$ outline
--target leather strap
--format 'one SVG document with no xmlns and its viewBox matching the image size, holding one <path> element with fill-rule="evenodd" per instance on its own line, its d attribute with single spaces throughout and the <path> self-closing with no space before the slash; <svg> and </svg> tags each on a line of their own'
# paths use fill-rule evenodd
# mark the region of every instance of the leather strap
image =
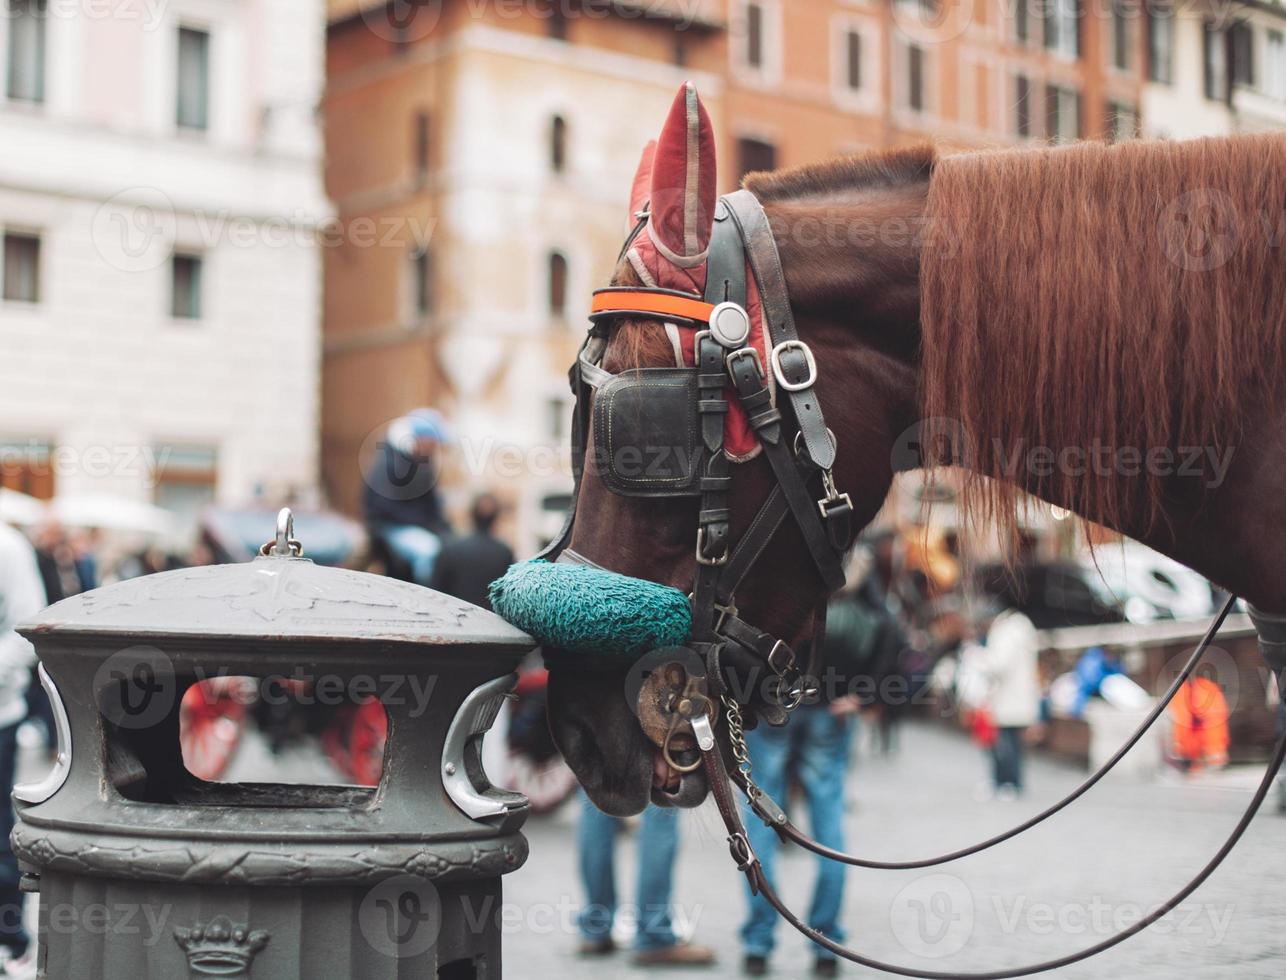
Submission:
<svg viewBox="0 0 1286 980">
<path fill-rule="evenodd" d="M 728 195 L 723 199 L 740 229 L 757 283 L 766 325 L 771 340 L 770 363 L 764 369 L 776 375 L 780 370 L 779 389 L 787 386 L 786 396 L 792 407 L 808 457 L 820 469 L 829 470 L 834 466 L 836 447 L 827 429 L 820 404 L 813 389 L 816 379 L 816 366 L 807 347 L 799 340 L 779 252 L 770 224 L 762 207 L 752 193 L 743 189 Z"/>
<path fill-rule="evenodd" d="M 823 522 L 815 496 L 809 492 L 789 446 L 783 440 L 780 414 L 770 404 L 768 389 L 761 374 L 757 357 L 749 356 L 729 357 L 729 368 L 737 393 L 758 436 L 780 487 L 828 591 L 834 591 L 843 586 L 845 580 L 841 552 L 837 551 Z"/>
<path fill-rule="evenodd" d="M 611 287 L 595 291 L 592 298 L 590 320 L 603 316 L 627 316 L 650 317 L 665 320 L 680 320 L 699 324 L 708 322 L 714 305 L 682 292 L 652 288 L 644 289 L 629 287 Z"/>
</svg>

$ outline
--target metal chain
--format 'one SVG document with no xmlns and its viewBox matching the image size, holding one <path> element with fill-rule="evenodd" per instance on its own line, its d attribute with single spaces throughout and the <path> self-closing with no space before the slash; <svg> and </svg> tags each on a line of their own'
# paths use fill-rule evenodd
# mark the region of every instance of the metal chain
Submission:
<svg viewBox="0 0 1286 980">
<path fill-rule="evenodd" d="M 752 778 L 752 764 L 745 739 L 743 721 L 740 705 L 728 695 L 724 694 L 721 699 L 725 709 L 725 716 L 728 726 L 731 751 L 745 785 L 745 790 L 748 800 L 752 804 L 763 793 Z"/>
</svg>

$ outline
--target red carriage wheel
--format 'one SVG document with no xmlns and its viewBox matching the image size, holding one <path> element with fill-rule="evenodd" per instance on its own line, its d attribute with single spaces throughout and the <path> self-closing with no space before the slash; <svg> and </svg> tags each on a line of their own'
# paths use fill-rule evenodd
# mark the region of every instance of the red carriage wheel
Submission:
<svg viewBox="0 0 1286 980">
<path fill-rule="evenodd" d="M 194 775 L 203 780 L 216 780 L 225 772 L 240 742 L 246 719 L 246 704 L 241 695 L 241 679 L 222 677 L 195 683 L 187 689 L 180 704 L 180 741 L 185 766 Z"/>
</svg>

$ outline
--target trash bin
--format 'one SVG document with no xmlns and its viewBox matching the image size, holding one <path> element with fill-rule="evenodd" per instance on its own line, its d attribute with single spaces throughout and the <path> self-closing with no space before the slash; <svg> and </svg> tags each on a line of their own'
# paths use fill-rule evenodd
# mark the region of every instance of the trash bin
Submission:
<svg viewBox="0 0 1286 980">
<path fill-rule="evenodd" d="M 480 744 L 533 641 L 491 613 L 423 588 L 373 575 L 315 565 L 304 557 L 283 510 L 275 541 L 253 562 L 171 571 L 115 584 L 55 604 L 20 630 L 36 647 L 57 720 L 58 762 L 44 780 L 15 788 L 18 822 L 11 838 L 27 890 L 39 892 L 39 975 L 55 980 L 160 980 L 213 976 L 287 980 L 500 977 L 501 875 L 522 866 L 528 850 L 519 829 L 527 814 L 526 798 L 492 787 L 480 765 Z M 277 678 L 383 704 L 388 720 L 382 777 L 374 787 L 202 781 L 185 769 L 179 738 L 182 695 L 196 682 L 222 676 Z"/>
</svg>

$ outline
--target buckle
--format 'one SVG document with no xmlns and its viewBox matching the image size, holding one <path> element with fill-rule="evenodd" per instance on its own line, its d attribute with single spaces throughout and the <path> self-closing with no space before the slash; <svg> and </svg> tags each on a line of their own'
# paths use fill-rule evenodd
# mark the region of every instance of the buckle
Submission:
<svg viewBox="0 0 1286 980">
<path fill-rule="evenodd" d="M 730 549 L 726 544 L 721 555 L 708 559 L 704 557 L 705 527 L 699 527 L 697 533 L 695 557 L 698 564 L 709 566 L 723 566 L 729 561 Z"/>
<path fill-rule="evenodd" d="M 821 517 L 828 520 L 832 515 L 832 509 L 837 510 L 852 510 L 851 499 L 849 493 L 842 493 L 835 496 L 824 498 L 818 501 L 818 505 Z"/>
<path fill-rule="evenodd" d="M 777 639 L 765 660 L 767 665 L 777 676 L 782 677 L 788 671 L 793 669 L 795 662 L 793 650 L 781 640 Z M 775 661 L 779 653 L 784 652 L 788 656 L 784 666 L 778 667 Z"/>
<path fill-rule="evenodd" d="M 738 359 L 748 356 L 753 358 L 758 372 L 758 377 L 762 379 L 765 373 L 762 361 L 756 348 L 752 346 L 745 346 L 728 353 L 725 363 L 728 373 L 735 387 L 736 383 L 734 368 L 735 363 Z"/>
<path fill-rule="evenodd" d="M 770 361 L 773 373 L 779 386 L 785 390 L 791 392 L 803 390 L 813 386 L 817 380 L 817 367 L 814 355 L 808 345 L 796 339 L 782 341 L 773 348 L 770 355 Z M 803 352 L 808 370 L 808 378 L 801 382 L 791 382 L 787 380 L 781 366 L 781 356 L 784 351 L 797 349 Z"/>
</svg>

